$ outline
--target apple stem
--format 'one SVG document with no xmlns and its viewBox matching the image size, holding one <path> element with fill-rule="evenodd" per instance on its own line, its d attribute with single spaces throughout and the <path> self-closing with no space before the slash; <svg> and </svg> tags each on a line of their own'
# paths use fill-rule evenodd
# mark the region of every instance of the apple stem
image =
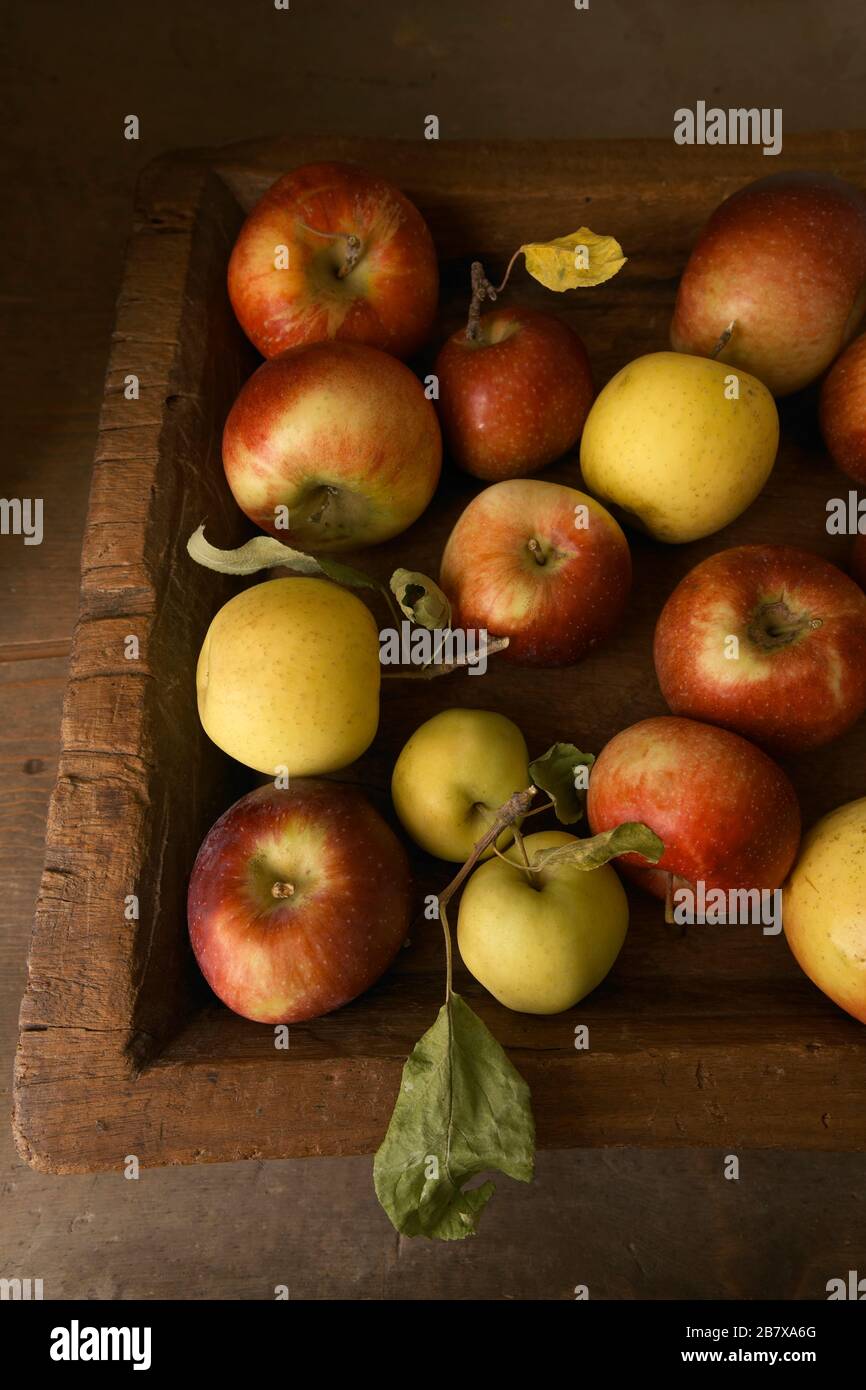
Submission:
<svg viewBox="0 0 866 1390">
<path fill-rule="evenodd" d="M 665 910 L 665 920 L 666 924 L 670 925 L 674 924 L 673 905 L 673 874 L 669 871 L 666 875 Z"/>
<path fill-rule="evenodd" d="M 499 286 L 494 287 L 486 275 L 482 263 L 476 261 L 472 263 L 470 273 L 472 294 L 467 321 L 466 336 L 470 341 L 477 341 L 479 334 L 479 323 L 482 303 L 487 299 L 494 301 L 505 288 L 514 264 L 522 248 L 518 248 L 512 256 Z"/>
<path fill-rule="evenodd" d="M 362 252 L 362 243 L 359 237 L 354 233 L 334 232 L 327 232 L 314 228 L 299 220 L 300 226 L 313 235 L 332 240 L 343 238 L 346 245 L 346 251 L 344 263 L 337 272 L 337 278 L 345 278 L 357 264 Z"/>
<path fill-rule="evenodd" d="M 537 789 L 531 784 L 526 790 L 513 794 L 496 812 L 490 827 L 476 843 L 469 857 L 445 889 L 438 895 L 439 917 L 445 938 L 446 960 L 446 1004 L 450 999 L 452 992 L 452 944 L 446 909 L 448 902 L 462 886 L 481 856 L 488 847 L 495 844 L 503 830 L 512 825 L 528 811 Z"/>
<path fill-rule="evenodd" d="M 732 320 L 725 329 L 724 329 L 710 355 L 711 359 L 716 359 L 724 349 L 732 336 L 736 321 Z"/>
<path fill-rule="evenodd" d="M 524 861 L 525 870 L 531 886 L 537 889 L 538 886 L 535 872 L 530 863 L 522 834 L 516 824 L 513 828 L 513 834 L 515 842 Z"/>
<path fill-rule="evenodd" d="M 362 250 L 362 244 L 360 238 L 355 234 L 346 234 L 346 252 L 344 264 L 338 271 L 338 278 L 345 278 L 356 266 L 360 258 Z"/>
<path fill-rule="evenodd" d="M 546 565 L 546 557 L 540 543 L 536 538 L 532 537 L 527 543 L 529 549 L 536 563 L 540 566 Z"/>
<path fill-rule="evenodd" d="M 294 885 L 290 883 L 277 881 L 273 883 L 271 891 L 272 895 L 275 899 L 283 899 L 291 897 L 294 893 Z"/>
</svg>

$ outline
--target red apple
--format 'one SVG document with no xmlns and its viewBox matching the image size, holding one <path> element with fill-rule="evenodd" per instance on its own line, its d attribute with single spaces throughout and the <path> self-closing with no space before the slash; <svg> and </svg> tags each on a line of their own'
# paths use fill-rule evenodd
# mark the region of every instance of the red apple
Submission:
<svg viewBox="0 0 866 1390">
<path fill-rule="evenodd" d="M 294 348 L 263 364 L 244 385 L 226 420 L 223 438 L 223 460 L 229 487 L 242 510 L 261 528 L 302 549 L 331 550 L 379 543 L 405 530 L 426 508 L 435 490 L 441 467 L 441 437 L 434 409 L 414 373 L 394 357 L 363 344 L 332 342 Z"/>
<path fill-rule="evenodd" d="M 794 861 L 800 838 L 800 815 L 796 794 L 787 776 L 766 753 L 734 733 L 692 720 L 667 716 L 646 719 L 620 732 L 605 746 L 590 773 L 587 808 L 592 833 L 602 832 L 628 821 L 644 822 L 662 839 L 666 852 L 652 869 L 640 855 L 627 855 L 616 861 L 632 879 L 658 896 L 665 896 L 670 874 L 694 886 L 702 880 L 707 889 L 777 889 Z"/>
<path fill-rule="evenodd" d="M 536 473 L 572 448 L 579 438 L 594 395 L 589 361 L 583 343 L 570 327 L 553 315 L 526 308 L 504 307 L 480 317 L 477 337 L 469 338 L 464 327 L 451 336 L 440 351 L 435 368 L 439 381 L 439 413 L 447 446 L 454 460 L 468 473 L 491 482 Z"/>
<path fill-rule="evenodd" d="M 654 661 L 662 694 L 673 712 L 733 729 L 774 752 L 789 753 L 816 748 L 845 732 L 866 711 L 866 598 L 856 584 L 831 563 L 814 554 L 785 545 L 750 545 L 723 550 L 698 564 L 677 586 L 662 610 L 655 632 Z"/>
<path fill-rule="evenodd" d="M 438 299 L 438 268 L 432 237 L 419 211 L 397 188 L 359 167 L 341 162 L 305 165 L 282 177 L 267 191 L 244 222 L 231 256 L 228 273 L 229 296 L 243 330 L 263 355 L 269 358 L 292 346 L 335 338 L 357 340 L 406 358 L 418 350 L 429 334 Z"/>
<path fill-rule="evenodd" d="M 248 794 L 231 806 L 208 832 L 196 859 L 189 886 L 188 916 L 191 945 L 202 972 L 216 995 L 238 1015 L 264 1023 L 292 1023 L 312 1019 L 337 1009 L 371 987 L 387 968 L 406 938 L 410 909 L 410 877 L 406 854 L 394 833 L 356 787 L 326 781 L 298 779 L 285 791 L 268 784 Z"/>
<path fill-rule="evenodd" d="M 837 466 L 858 483 L 866 484 L 866 333 L 852 342 L 833 366 L 822 386 L 820 402 L 820 424 L 827 448 Z"/>
<path fill-rule="evenodd" d="M 771 174 L 737 191 L 716 209 L 700 236 L 682 275 L 671 330 L 671 342 L 676 351 L 709 356 L 726 327 L 733 322 L 733 334 L 718 359 L 755 375 L 778 397 L 800 389 L 819 377 L 856 331 L 866 309 L 866 194 L 832 175 L 801 172 Z"/>
<path fill-rule="evenodd" d="M 507 480 L 485 489 L 466 507 L 448 539 L 442 560 L 440 582 L 452 604 L 454 628 L 484 629 L 492 636 L 508 636 L 510 643 L 502 656 L 518 664 L 541 666 L 569 665 L 577 661 L 613 630 L 622 615 L 632 580 L 629 546 L 620 526 L 601 504 L 580 491 L 558 484 L 537 480 Z"/>
</svg>

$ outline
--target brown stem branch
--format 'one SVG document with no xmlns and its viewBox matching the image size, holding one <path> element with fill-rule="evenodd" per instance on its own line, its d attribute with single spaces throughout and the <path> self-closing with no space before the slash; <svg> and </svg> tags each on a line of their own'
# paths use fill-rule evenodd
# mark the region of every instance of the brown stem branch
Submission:
<svg viewBox="0 0 866 1390">
<path fill-rule="evenodd" d="M 445 909 L 449 901 L 462 886 L 482 855 L 499 837 L 502 831 L 521 819 L 529 808 L 536 793 L 535 786 L 530 786 L 523 791 L 514 793 L 496 812 L 490 827 L 476 843 L 469 857 L 445 889 L 438 895 L 439 915 L 445 937 L 446 953 L 446 1003 L 450 998 L 452 991 L 452 959 L 451 938 Z"/>
</svg>

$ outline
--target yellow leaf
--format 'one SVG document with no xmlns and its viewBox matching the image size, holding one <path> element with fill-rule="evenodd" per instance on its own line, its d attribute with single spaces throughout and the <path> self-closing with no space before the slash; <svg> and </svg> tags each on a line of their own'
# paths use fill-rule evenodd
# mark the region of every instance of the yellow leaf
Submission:
<svg viewBox="0 0 866 1390">
<path fill-rule="evenodd" d="M 549 290 L 560 291 L 600 284 L 616 275 L 626 261 L 619 244 L 613 237 L 597 235 L 585 227 L 570 235 L 544 243 L 527 243 L 521 247 L 528 272 Z"/>
</svg>

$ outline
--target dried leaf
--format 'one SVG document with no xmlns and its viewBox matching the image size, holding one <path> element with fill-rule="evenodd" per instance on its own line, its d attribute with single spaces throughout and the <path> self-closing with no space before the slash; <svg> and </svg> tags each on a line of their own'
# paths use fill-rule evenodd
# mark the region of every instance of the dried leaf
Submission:
<svg viewBox="0 0 866 1390">
<path fill-rule="evenodd" d="M 393 573 L 390 582 L 390 587 L 403 614 L 418 625 L 430 630 L 450 629 L 451 609 L 449 601 L 441 589 L 424 574 L 400 568 Z"/>
<path fill-rule="evenodd" d="M 253 538 L 236 549 L 221 549 L 210 544 L 204 537 L 204 524 L 189 537 L 187 544 L 188 553 L 199 564 L 215 571 L 237 576 L 247 576 L 270 568 L 285 567 L 304 575 L 329 578 L 335 582 L 351 587 L 381 589 L 379 582 L 361 572 L 328 558 L 318 558 L 287 546 L 275 537 L 262 535 Z"/>
<path fill-rule="evenodd" d="M 544 243 L 527 243 L 522 246 L 527 271 L 549 290 L 559 291 L 598 285 L 615 276 L 627 261 L 619 244 L 614 237 L 597 235 L 584 226 L 573 234 Z"/>
<path fill-rule="evenodd" d="M 649 863 L 657 863 L 664 853 L 664 843 L 645 823 L 628 822 L 591 837 L 541 851 L 533 857 L 530 867 L 534 869 L 542 869 L 556 864 L 567 863 L 582 870 L 590 871 L 599 867 L 615 857 L 628 853 L 640 853 Z"/>
</svg>

